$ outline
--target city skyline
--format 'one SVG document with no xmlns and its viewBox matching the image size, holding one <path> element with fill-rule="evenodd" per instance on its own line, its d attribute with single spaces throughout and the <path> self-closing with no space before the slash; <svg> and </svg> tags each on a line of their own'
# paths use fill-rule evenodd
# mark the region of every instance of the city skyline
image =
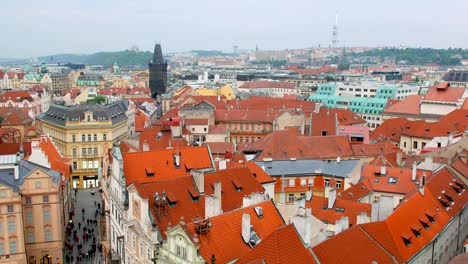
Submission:
<svg viewBox="0 0 468 264">
<path fill-rule="evenodd" d="M 313 47 L 328 47 L 332 41 L 332 28 L 335 22 L 335 13 L 339 14 L 338 36 L 339 46 L 399 46 L 445 48 L 467 48 L 468 36 L 461 34 L 468 26 L 468 20 L 454 18 L 463 16 L 463 10 L 468 9 L 468 2 L 459 0 L 444 1 L 448 6 L 456 6 L 445 19 L 441 14 L 440 1 L 412 1 L 408 3 L 402 0 L 393 1 L 391 5 L 384 6 L 376 5 L 375 1 L 361 0 L 350 3 L 343 1 L 331 1 L 315 3 L 301 0 L 286 3 L 282 1 L 258 1 L 251 3 L 244 1 L 229 3 L 205 0 L 195 2 L 183 1 L 156 3 L 149 1 L 81 1 L 80 5 L 51 0 L 39 2 L 25 1 L 4 3 L 0 22 L 4 27 L 5 38 L 0 43 L 0 58 L 24 58 L 57 54 L 88 54 L 101 51 L 111 51 L 128 49 L 133 46 L 138 46 L 142 50 L 151 51 L 155 42 L 161 43 L 168 52 L 182 52 L 195 49 L 231 51 L 234 44 L 241 49 L 254 49 L 257 43 L 261 49 L 289 49 Z"/>
</svg>

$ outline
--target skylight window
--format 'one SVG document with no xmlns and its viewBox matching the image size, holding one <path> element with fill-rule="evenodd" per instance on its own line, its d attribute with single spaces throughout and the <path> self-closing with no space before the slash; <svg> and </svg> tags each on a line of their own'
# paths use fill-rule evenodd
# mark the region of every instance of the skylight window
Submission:
<svg viewBox="0 0 468 264">
<path fill-rule="evenodd" d="M 398 178 L 396 177 L 389 177 L 388 179 L 388 183 L 392 184 L 396 184 L 398 180 Z"/>
</svg>

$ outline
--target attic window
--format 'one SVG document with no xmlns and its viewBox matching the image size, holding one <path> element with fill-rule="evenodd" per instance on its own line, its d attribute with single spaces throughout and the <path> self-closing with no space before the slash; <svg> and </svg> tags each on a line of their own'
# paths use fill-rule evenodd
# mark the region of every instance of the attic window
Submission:
<svg viewBox="0 0 468 264">
<path fill-rule="evenodd" d="M 445 197 L 439 196 L 438 199 L 442 205 L 447 209 L 445 210 L 448 210 L 450 206 L 450 203 Z"/>
<path fill-rule="evenodd" d="M 188 189 L 188 191 L 191 197 L 192 201 L 199 201 L 199 193 L 192 187 Z"/>
<path fill-rule="evenodd" d="M 462 189 L 456 184 L 450 183 L 449 185 L 451 186 L 453 190 L 454 190 L 460 195 L 462 193 Z"/>
<path fill-rule="evenodd" d="M 392 184 L 396 184 L 398 180 L 398 178 L 396 177 L 389 177 L 388 179 L 388 183 Z"/>
<path fill-rule="evenodd" d="M 423 227 L 427 230 L 429 230 L 429 220 L 425 218 L 421 217 L 420 219 L 419 217 L 419 220 Z"/>
<path fill-rule="evenodd" d="M 340 212 L 344 212 L 345 210 L 346 209 L 341 207 L 337 207 L 336 206 L 335 211 Z"/>
<path fill-rule="evenodd" d="M 453 197 L 445 192 L 443 193 L 446 199 L 452 204 L 454 203 Z"/>
<path fill-rule="evenodd" d="M 416 238 L 420 237 L 421 233 L 420 232 L 422 228 L 419 226 L 415 224 L 411 226 L 411 229 Z"/>
<path fill-rule="evenodd" d="M 176 196 L 172 193 L 166 192 L 166 197 L 169 204 L 169 206 L 175 206 L 177 201 Z"/>
<path fill-rule="evenodd" d="M 241 191 L 242 187 L 242 185 L 238 179 L 237 178 L 233 178 L 232 183 L 233 181 L 234 187 L 235 187 L 237 191 Z"/>
<path fill-rule="evenodd" d="M 151 177 L 155 175 L 155 173 L 153 169 L 151 168 L 147 168 L 149 167 L 145 168 L 146 174 L 148 177 Z"/>
<path fill-rule="evenodd" d="M 406 233 L 402 233 L 401 238 L 402 236 L 403 241 L 407 247 L 411 246 L 411 240 L 412 236 L 409 234 L 405 232 Z"/>
</svg>

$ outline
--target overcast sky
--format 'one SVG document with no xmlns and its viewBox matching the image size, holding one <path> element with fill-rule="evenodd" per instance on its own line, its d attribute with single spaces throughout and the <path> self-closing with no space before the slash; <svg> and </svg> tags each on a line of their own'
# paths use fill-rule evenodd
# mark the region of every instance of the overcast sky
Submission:
<svg viewBox="0 0 468 264">
<path fill-rule="evenodd" d="M 240 49 L 254 49 L 257 42 L 260 49 L 273 49 L 300 48 L 331 45 L 332 27 L 335 21 L 335 12 L 339 13 L 339 44 L 349 46 L 389 46 L 402 45 L 416 47 L 433 47 L 438 48 L 457 47 L 468 48 L 468 0 L 462 0 L 269 0 L 124 0 L 81 0 L 77 1 L 57 0 L 1 1 L 0 14 L 1 35 L 0 42 L 0 58 L 11 57 L 21 58 L 62 53 L 91 53 L 99 51 L 113 51 L 127 49 L 135 45 L 142 50 L 152 50 L 155 42 L 160 42 L 164 52 L 178 52 L 196 49 L 232 51 L 233 45 L 238 45 Z"/>
</svg>

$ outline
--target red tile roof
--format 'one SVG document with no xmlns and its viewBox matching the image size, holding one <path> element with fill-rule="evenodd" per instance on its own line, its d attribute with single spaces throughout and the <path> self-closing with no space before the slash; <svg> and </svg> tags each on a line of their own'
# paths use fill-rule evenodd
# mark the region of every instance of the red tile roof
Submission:
<svg viewBox="0 0 468 264">
<path fill-rule="evenodd" d="M 4 143 L 0 144 L 0 155 L 14 155 L 18 153 L 20 150 L 22 144 L 23 147 L 24 157 L 29 157 L 27 156 L 31 155 L 31 142 L 24 142 L 20 143 Z"/>
<path fill-rule="evenodd" d="M 461 105 L 461 109 L 468 110 L 468 99 L 467 97 L 464 101 L 462 107 Z"/>
<path fill-rule="evenodd" d="M 245 122 L 243 121 L 252 122 L 273 122 L 274 119 L 283 113 L 279 111 L 259 110 L 215 110 L 215 118 L 216 122 Z"/>
<path fill-rule="evenodd" d="M 70 168 L 69 159 L 62 156 L 53 142 L 48 135 L 41 135 L 37 147 L 41 149 L 47 157 L 50 164 L 52 170 L 58 171 L 68 179 L 70 175 Z"/>
<path fill-rule="evenodd" d="M 344 200 L 359 201 L 363 198 L 372 193 L 372 189 L 370 187 L 369 181 L 367 178 L 362 180 L 362 181 L 358 183 L 339 193 L 339 197 Z"/>
<path fill-rule="evenodd" d="M 272 201 L 266 201 L 256 205 L 243 208 L 229 212 L 209 219 L 212 225 L 208 232 L 198 235 L 199 241 L 200 255 L 208 262 L 214 254 L 217 263 L 226 263 L 240 258 L 246 254 L 252 249 L 244 242 L 241 235 L 242 231 L 242 216 L 246 213 L 250 215 L 250 222 L 260 239 L 266 239 L 278 228 L 284 225 L 284 221 L 274 205 Z M 263 217 L 259 218 L 253 209 L 258 206 L 263 208 Z M 188 224 L 187 228 L 194 237 L 195 233 L 195 224 Z"/>
<path fill-rule="evenodd" d="M 367 165 L 362 167 L 361 177 L 367 179 L 371 189 L 374 191 L 381 192 L 404 194 L 407 194 L 417 189 L 416 183 L 424 173 L 429 180 L 431 176 L 431 172 L 427 171 L 417 170 L 416 175 L 416 182 L 411 180 L 412 174 L 412 169 L 393 167 L 386 166 L 386 174 L 381 176 L 380 172 L 382 166 Z M 392 182 L 389 177 L 393 177 L 397 182 Z"/>
<path fill-rule="evenodd" d="M 208 119 L 202 119 L 204 118 L 198 119 L 193 118 L 191 119 L 184 119 L 185 125 L 208 125 L 209 123 Z"/>
<path fill-rule="evenodd" d="M 434 86 L 430 87 L 426 94 L 423 98 L 422 100 L 425 101 L 429 101 L 450 102 L 457 102 L 462 96 L 466 88 L 462 87 L 452 87 L 448 86 L 448 87 L 443 86 L 443 87 L 439 85 L 440 86 Z"/>
<path fill-rule="evenodd" d="M 1 124 L 3 126 L 12 125 L 16 125 L 25 126 L 32 125 L 33 120 L 30 118 L 26 112 L 29 111 L 25 108 L 9 108 L 5 107 L 5 108 L 1 107 L 0 110 L 0 116 L 4 118 Z"/>
<path fill-rule="evenodd" d="M 276 81 L 250 81 L 252 82 L 247 82 L 243 84 L 240 88 L 252 89 L 265 88 L 275 88 L 292 89 L 296 87 L 297 86 L 293 83 Z"/>
<path fill-rule="evenodd" d="M 384 113 L 400 114 L 419 115 L 420 113 L 420 107 L 421 101 L 423 97 L 422 95 L 411 95 L 406 98 L 388 107 L 384 110 Z"/>
<path fill-rule="evenodd" d="M 308 101 L 298 100 L 294 100 L 281 98 L 267 97 L 257 96 L 253 96 L 246 100 L 241 100 L 237 99 L 233 100 L 228 100 L 226 103 L 227 108 L 233 110 L 237 109 L 252 110 L 283 110 L 281 111 L 290 110 L 299 110 L 305 113 L 311 113 L 315 108 L 315 103 Z"/>
<path fill-rule="evenodd" d="M 100 89 L 98 90 L 98 94 L 103 95 L 124 95 L 128 93 L 129 89 L 127 88 L 103 88 L 105 89 Z"/>
<path fill-rule="evenodd" d="M 454 169 L 464 177 L 468 180 L 468 163 L 463 161 L 461 158 L 457 158 L 450 166 Z"/>
<path fill-rule="evenodd" d="M 374 141 L 392 140 L 393 141 L 399 142 L 401 137 L 401 132 L 403 132 L 406 128 L 406 123 L 409 122 L 406 118 L 393 118 L 383 122 L 380 126 L 376 128 L 371 132 L 370 139 Z"/>
<path fill-rule="evenodd" d="M 384 155 L 398 152 L 402 151 L 396 146 L 392 143 L 388 141 L 382 141 L 384 142 L 380 142 L 373 144 L 353 144 L 352 147 L 353 152 L 355 156 L 360 157 L 375 157 L 380 155 Z"/>
<path fill-rule="evenodd" d="M 7 91 L 0 95 L 0 102 L 6 102 L 10 100 L 14 102 L 22 102 L 25 100 L 26 100 L 32 103 L 33 99 L 30 94 L 24 91 Z"/>
<path fill-rule="evenodd" d="M 20 130 L 16 128 L 11 127 L 5 128 L 0 127 L 0 144 L 5 143 L 18 143 L 22 136 Z"/>
<path fill-rule="evenodd" d="M 211 173 L 205 173 L 205 179 L 204 190 L 206 195 L 214 194 L 214 187 L 215 182 L 221 182 L 222 196 L 222 208 L 224 213 L 242 207 L 244 196 L 257 192 L 264 192 L 264 188 L 256 180 L 252 173 L 247 167 L 243 166 L 244 167 L 233 167 Z"/>
<path fill-rule="evenodd" d="M 395 263 L 391 255 L 389 254 L 378 244 L 359 226 L 354 226 L 347 230 L 338 234 L 314 247 L 312 250 L 321 263 L 341 263 L 354 264 L 371 263 L 374 261 L 378 263 Z"/>
<path fill-rule="evenodd" d="M 139 87 L 137 88 L 133 88 L 129 90 L 128 94 L 150 94 L 150 88 L 145 88 Z"/>
<path fill-rule="evenodd" d="M 158 228 L 164 240 L 166 237 L 166 231 L 168 227 L 176 225 L 183 216 L 185 220 L 190 221 L 196 217 L 203 219 L 205 212 L 205 201 L 204 196 L 199 196 L 198 200 L 192 198 L 190 191 L 196 195 L 200 195 L 197 190 L 194 182 L 191 176 L 182 177 L 166 180 L 143 183 L 138 183 L 135 185 L 138 192 L 142 197 L 148 200 L 149 209 Z M 171 197 L 177 201 L 170 201 L 176 204 L 171 206 L 162 207 L 156 207 L 154 198 L 156 191 L 161 197 L 164 191 L 168 197 Z"/>
<path fill-rule="evenodd" d="M 374 260 L 380 263 L 406 263 L 433 241 L 453 218 L 462 211 L 468 200 L 468 193 L 463 190 L 467 187 L 456 180 L 447 169 L 443 168 L 429 179 L 424 189 L 424 196 L 416 190 L 407 196 L 404 202 L 400 204 L 390 216 L 384 221 L 359 225 L 343 232 L 316 246 L 313 250 L 319 260 L 325 263 L 369 263 Z M 342 248 L 337 252 L 336 248 Z"/>
<path fill-rule="evenodd" d="M 305 246 L 295 228 L 293 224 L 291 224 L 284 226 L 277 229 L 259 244 L 237 261 L 235 263 L 266 263 L 279 264 L 283 263 L 306 264 L 312 264 L 316 262 L 310 251 Z"/>
<path fill-rule="evenodd" d="M 137 108 L 134 108 L 135 116 L 135 132 L 141 132 L 147 127 L 145 126 L 149 126 L 151 122 L 149 116 L 147 116 L 144 112 Z"/>
<path fill-rule="evenodd" d="M 230 142 L 207 142 L 206 145 L 208 145 L 210 148 L 211 153 L 215 156 L 217 154 L 225 154 L 228 152 L 232 153 L 234 148 L 232 143 Z"/>
<path fill-rule="evenodd" d="M 416 254 L 425 247 L 442 231 L 452 218 L 462 210 L 468 200 L 468 193 L 465 191 L 460 194 L 451 186 L 455 185 L 459 188 L 453 177 L 448 170 L 444 168 L 437 173 L 428 180 L 422 196 L 417 190 L 404 202 L 400 206 L 396 208 L 393 214 L 388 217 L 385 221 L 367 224 L 363 224 L 362 228 L 390 253 L 396 257 L 399 262 L 405 262 L 409 260 Z M 449 206 L 451 210 L 446 210 L 444 204 L 440 201 L 446 197 L 450 197 L 454 203 Z M 412 229 L 416 228 L 419 233 L 419 237 L 414 236 Z M 403 238 L 409 239 L 411 243 L 410 247 L 406 245 Z M 428 229 L 424 228 L 423 224 L 428 225 Z"/>
<path fill-rule="evenodd" d="M 276 131 L 251 144 L 250 144 L 243 149 L 244 152 L 261 152 L 255 159 L 258 160 L 262 160 L 265 158 L 271 158 L 274 160 L 289 160 L 290 158 L 305 159 L 322 159 L 342 157 L 342 158 L 354 156 L 348 136 L 335 136 L 317 137 L 299 136 L 297 130 L 292 129 L 290 130 L 284 130 Z"/>
<path fill-rule="evenodd" d="M 313 196 L 311 200 L 306 202 L 306 208 L 311 208 L 313 215 L 320 220 L 327 223 L 334 224 L 343 217 L 349 217 L 349 225 L 357 225 L 357 216 L 364 212 L 370 217 L 371 215 L 371 204 L 357 202 L 352 200 L 342 199 L 337 196 L 333 207 L 334 208 L 328 209 L 328 198 L 321 196 Z M 345 211 L 338 211 L 337 208 L 341 208 Z"/>
<path fill-rule="evenodd" d="M 146 141 L 149 147 L 149 150 L 160 150 L 165 149 L 170 146 L 174 148 L 174 149 L 187 147 L 188 143 L 184 138 L 173 138 L 170 130 L 164 130 L 162 126 L 154 126 L 152 127 L 144 128 L 139 137 L 139 149 L 141 150 L 143 149 L 143 145 Z M 161 132 L 161 136 L 157 135 Z"/>
<path fill-rule="evenodd" d="M 254 176 L 258 183 L 262 184 L 274 182 L 277 181 L 262 169 L 254 162 L 252 161 L 250 161 L 245 164 Z"/>
<path fill-rule="evenodd" d="M 174 156 L 177 152 L 177 149 L 123 153 L 124 173 L 126 177 L 126 184 L 129 185 L 135 182 L 143 183 L 170 179 L 188 176 L 191 169 L 212 168 L 211 157 L 208 151 L 207 147 L 186 147 L 178 150 L 181 155 L 180 160 L 180 167 L 175 167 L 175 160 Z M 148 176 L 146 170 L 146 169 L 150 169 L 154 171 L 154 176 Z"/>
</svg>

